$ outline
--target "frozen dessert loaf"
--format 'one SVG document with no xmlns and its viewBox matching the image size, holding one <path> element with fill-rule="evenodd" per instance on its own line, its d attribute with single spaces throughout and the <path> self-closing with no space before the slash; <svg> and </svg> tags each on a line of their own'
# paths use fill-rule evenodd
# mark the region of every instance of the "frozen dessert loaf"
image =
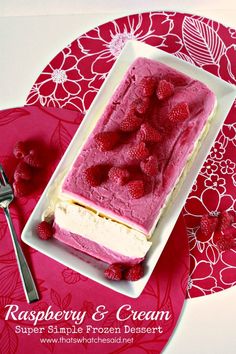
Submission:
<svg viewBox="0 0 236 354">
<path fill-rule="evenodd" d="M 61 190 L 63 201 L 56 205 L 54 224 L 55 230 L 55 238 L 108 263 L 124 263 L 133 265 L 142 261 L 151 245 L 150 238 L 163 209 L 178 181 L 186 164 L 199 140 L 208 120 L 213 114 L 216 103 L 215 95 L 206 85 L 160 62 L 144 58 L 138 58 L 132 64 L 111 98 L 103 113 L 64 179 Z"/>
</svg>

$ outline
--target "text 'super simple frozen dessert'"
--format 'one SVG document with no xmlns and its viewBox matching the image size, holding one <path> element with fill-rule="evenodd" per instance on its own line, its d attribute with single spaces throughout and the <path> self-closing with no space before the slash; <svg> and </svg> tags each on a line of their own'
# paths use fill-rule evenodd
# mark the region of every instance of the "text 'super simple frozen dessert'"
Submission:
<svg viewBox="0 0 236 354">
<path fill-rule="evenodd" d="M 64 200 L 57 203 L 54 217 L 55 238 L 108 263 L 122 262 L 133 265 L 142 261 L 151 245 L 150 238 L 157 223 L 162 211 L 179 179 L 188 160 L 199 142 L 207 122 L 213 114 L 216 103 L 215 95 L 206 85 L 160 62 L 144 58 L 138 58 L 131 65 L 109 102 L 104 112 L 82 148 L 62 184 L 61 194 Z"/>
</svg>

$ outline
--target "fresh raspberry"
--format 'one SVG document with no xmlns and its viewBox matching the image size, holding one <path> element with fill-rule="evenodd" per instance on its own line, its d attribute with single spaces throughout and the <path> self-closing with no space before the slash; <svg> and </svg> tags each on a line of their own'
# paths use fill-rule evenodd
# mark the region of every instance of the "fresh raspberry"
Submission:
<svg viewBox="0 0 236 354">
<path fill-rule="evenodd" d="M 37 168 L 41 168 L 42 166 L 42 160 L 39 153 L 36 149 L 31 149 L 28 154 L 24 156 L 24 160 L 26 163 L 32 167 Z"/>
<path fill-rule="evenodd" d="M 14 193 L 15 197 L 20 198 L 25 196 L 29 194 L 29 186 L 25 180 L 21 179 L 14 181 L 13 185 Z"/>
<path fill-rule="evenodd" d="M 157 91 L 156 89 L 156 94 L 159 100 L 164 100 L 168 98 L 173 95 L 174 91 L 174 85 L 171 83 L 165 80 L 160 80 L 158 84 Z"/>
<path fill-rule="evenodd" d="M 140 81 L 139 85 L 141 89 L 142 95 L 146 97 L 147 96 L 152 96 L 153 92 L 154 94 L 155 86 L 155 80 L 151 77 L 145 77 Z"/>
<path fill-rule="evenodd" d="M 130 195 L 133 199 L 137 199 L 141 198 L 144 194 L 145 190 L 144 189 L 144 182 L 141 180 L 134 180 L 128 183 L 128 190 Z"/>
<path fill-rule="evenodd" d="M 147 158 L 150 154 L 148 148 L 146 146 L 145 142 L 141 142 L 136 145 L 131 147 L 129 151 L 129 154 L 132 159 L 139 160 L 143 160 Z"/>
<path fill-rule="evenodd" d="M 47 222 L 45 221 L 41 221 L 37 226 L 37 233 L 40 238 L 44 240 L 46 240 L 52 237 L 53 235 L 53 226 Z"/>
<path fill-rule="evenodd" d="M 213 217 L 207 214 L 205 215 L 203 215 L 200 222 L 200 227 L 201 231 L 205 236 L 210 237 L 213 232 L 215 231 L 218 221 L 217 217 Z"/>
<path fill-rule="evenodd" d="M 29 151 L 28 150 L 27 144 L 25 142 L 21 141 L 17 142 L 14 148 L 13 152 L 14 156 L 18 159 L 22 159 L 23 158 L 27 155 Z"/>
<path fill-rule="evenodd" d="M 219 234 L 219 236 L 217 237 L 215 242 L 217 247 L 221 252 L 229 250 L 235 247 L 236 245 L 236 241 L 232 235 L 227 235 Z"/>
<path fill-rule="evenodd" d="M 118 281 L 122 279 L 123 278 L 122 269 L 123 271 L 123 266 L 120 264 L 111 264 L 104 272 L 105 277 L 111 280 L 115 280 Z"/>
<path fill-rule="evenodd" d="M 120 129 L 125 132 L 132 132 L 138 129 L 142 123 L 142 119 L 136 115 L 134 111 L 132 110 L 127 114 L 126 114 L 124 119 L 120 124 Z"/>
<path fill-rule="evenodd" d="M 110 131 L 106 132 L 103 132 L 96 134 L 94 138 L 98 146 L 101 151 L 107 151 L 111 150 L 119 143 L 120 139 L 120 133 L 116 131 Z"/>
<path fill-rule="evenodd" d="M 144 97 L 141 99 L 139 99 L 135 101 L 133 105 L 135 110 L 138 114 L 142 115 L 146 113 L 149 107 L 150 103 L 150 98 L 148 97 Z"/>
<path fill-rule="evenodd" d="M 143 277 L 144 273 L 144 270 L 142 264 L 137 264 L 127 269 L 124 273 L 124 279 L 128 280 L 129 281 L 136 281 Z"/>
<path fill-rule="evenodd" d="M 111 180 L 115 182 L 115 183 L 119 185 L 123 185 L 126 184 L 129 179 L 130 175 L 127 169 L 119 167 L 112 167 L 109 171 L 108 175 Z"/>
<path fill-rule="evenodd" d="M 141 169 L 146 175 L 151 176 L 156 176 L 158 171 L 158 167 L 157 158 L 154 156 L 149 156 L 146 161 L 141 161 L 140 165 Z"/>
<path fill-rule="evenodd" d="M 224 211 L 220 213 L 219 218 L 218 226 L 219 230 L 223 232 L 228 228 L 230 227 L 234 220 L 234 217 L 229 213 L 226 211 Z"/>
<path fill-rule="evenodd" d="M 32 171 L 31 166 L 27 164 L 23 161 L 22 161 L 20 162 L 19 162 L 15 170 L 14 174 L 14 178 L 16 181 L 20 179 L 27 180 L 27 181 L 31 179 L 32 177 Z"/>
<path fill-rule="evenodd" d="M 95 187 L 100 185 L 103 181 L 104 177 L 104 173 L 103 166 L 101 165 L 95 165 L 88 168 L 84 171 L 84 175 L 86 180 L 89 185 Z"/>
<path fill-rule="evenodd" d="M 179 103 L 170 111 L 168 116 L 170 121 L 175 122 L 180 122 L 186 120 L 189 116 L 190 114 L 188 105 L 186 102 L 183 102 Z"/>
<path fill-rule="evenodd" d="M 159 132 L 153 127 L 148 123 L 143 123 L 140 128 L 139 133 L 138 131 L 137 137 L 139 141 L 150 142 L 158 142 L 161 140 L 161 136 Z"/>
</svg>

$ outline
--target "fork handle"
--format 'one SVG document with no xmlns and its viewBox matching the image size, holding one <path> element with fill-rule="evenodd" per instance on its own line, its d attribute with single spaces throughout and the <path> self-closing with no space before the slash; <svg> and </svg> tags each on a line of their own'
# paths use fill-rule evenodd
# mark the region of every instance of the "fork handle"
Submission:
<svg viewBox="0 0 236 354">
<path fill-rule="evenodd" d="M 39 296 L 36 287 L 30 270 L 22 250 L 17 238 L 16 232 L 12 221 L 8 207 L 3 209 L 5 210 L 4 211 L 10 231 L 17 262 L 25 294 L 28 303 L 30 303 L 39 300 Z"/>
</svg>

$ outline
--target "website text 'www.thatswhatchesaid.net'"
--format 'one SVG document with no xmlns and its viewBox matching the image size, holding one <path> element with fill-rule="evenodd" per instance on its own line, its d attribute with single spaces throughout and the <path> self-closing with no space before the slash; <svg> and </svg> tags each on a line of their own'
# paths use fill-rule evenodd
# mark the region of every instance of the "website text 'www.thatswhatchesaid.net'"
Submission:
<svg viewBox="0 0 236 354">
<path fill-rule="evenodd" d="M 62 337 L 56 338 L 49 338 L 43 337 L 45 338 L 40 338 L 40 343 L 43 344 L 115 344 L 113 343 L 122 344 L 132 344 L 134 340 L 133 338 L 122 338 L 121 336 L 108 338 L 107 337 L 103 338 L 99 336 L 86 338 L 84 336 L 80 338 L 68 337 L 60 336 Z"/>
</svg>

